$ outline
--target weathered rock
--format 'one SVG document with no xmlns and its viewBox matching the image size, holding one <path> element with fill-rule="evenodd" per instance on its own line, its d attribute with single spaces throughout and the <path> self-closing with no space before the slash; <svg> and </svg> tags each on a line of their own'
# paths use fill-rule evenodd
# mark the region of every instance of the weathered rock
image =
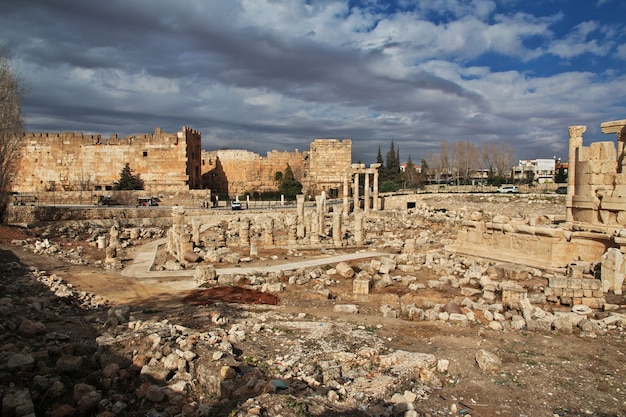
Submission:
<svg viewBox="0 0 626 417">
<path fill-rule="evenodd" d="M 339 304 L 334 306 L 334 311 L 340 313 L 358 313 L 359 309 L 357 305 L 351 304 Z"/>
<path fill-rule="evenodd" d="M 353 269 L 348 264 L 344 262 L 340 262 L 335 268 L 338 274 L 343 277 L 346 278 L 351 278 L 353 277 L 355 273 Z"/>
<path fill-rule="evenodd" d="M 496 355 L 484 349 L 480 349 L 476 352 L 475 359 L 479 367 L 484 371 L 490 372 L 491 371 L 497 371 L 500 367 L 502 363 L 500 358 Z"/>
<path fill-rule="evenodd" d="M 63 355 L 58 359 L 56 363 L 56 367 L 59 371 L 69 373 L 79 371 L 83 364 L 83 359 L 81 356 L 69 355 Z"/>
</svg>

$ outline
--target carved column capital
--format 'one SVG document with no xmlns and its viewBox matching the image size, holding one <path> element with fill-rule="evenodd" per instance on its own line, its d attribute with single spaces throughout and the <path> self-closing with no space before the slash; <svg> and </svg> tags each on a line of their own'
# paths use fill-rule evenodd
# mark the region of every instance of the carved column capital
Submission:
<svg viewBox="0 0 626 417">
<path fill-rule="evenodd" d="M 570 138 L 575 138 L 582 137 L 582 134 L 585 132 L 587 127 L 583 125 L 579 125 L 581 126 L 570 126 L 568 127 L 569 133 Z"/>
</svg>

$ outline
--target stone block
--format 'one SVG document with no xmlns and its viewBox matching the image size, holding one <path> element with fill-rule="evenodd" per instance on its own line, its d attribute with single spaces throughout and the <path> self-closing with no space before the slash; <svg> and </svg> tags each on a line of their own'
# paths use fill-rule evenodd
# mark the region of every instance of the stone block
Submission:
<svg viewBox="0 0 626 417">
<path fill-rule="evenodd" d="M 591 298 L 582 298 L 580 304 L 585 305 L 593 309 L 601 309 L 604 307 L 605 303 L 605 299 L 603 298 L 597 298 L 593 297 Z"/>
<path fill-rule="evenodd" d="M 579 289 L 582 288 L 582 279 L 568 279 L 567 282 L 567 288 L 575 289 Z"/>
<path fill-rule="evenodd" d="M 548 279 L 549 285 L 549 287 L 554 288 L 567 288 L 568 279 L 566 277 L 562 277 L 558 276 L 560 277 L 551 277 Z"/>
<path fill-rule="evenodd" d="M 551 321 L 545 320 L 534 320 L 530 319 L 532 320 L 527 320 L 526 323 L 528 330 L 533 331 L 551 331 L 552 327 L 552 325 Z"/>
<path fill-rule="evenodd" d="M 369 294 L 371 287 L 371 281 L 368 279 L 355 279 L 353 282 L 353 293 L 358 294 Z"/>
<path fill-rule="evenodd" d="M 343 313 L 348 313 L 355 314 L 359 313 L 359 309 L 357 305 L 351 304 L 339 304 L 334 306 L 334 312 Z"/>
</svg>

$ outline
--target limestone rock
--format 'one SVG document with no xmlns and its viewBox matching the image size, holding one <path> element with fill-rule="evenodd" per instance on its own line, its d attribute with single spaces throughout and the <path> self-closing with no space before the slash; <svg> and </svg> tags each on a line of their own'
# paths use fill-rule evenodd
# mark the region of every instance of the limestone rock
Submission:
<svg viewBox="0 0 626 417">
<path fill-rule="evenodd" d="M 502 363 L 500 358 L 496 355 L 484 349 L 480 349 L 476 352 L 475 359 L 479 367 L 484 371 L 497 371 L 500 367 Z"/>
</svg>

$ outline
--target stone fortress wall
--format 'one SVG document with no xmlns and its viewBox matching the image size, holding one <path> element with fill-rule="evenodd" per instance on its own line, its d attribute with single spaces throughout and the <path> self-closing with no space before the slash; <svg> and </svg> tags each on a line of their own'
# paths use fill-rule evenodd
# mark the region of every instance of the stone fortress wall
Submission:
<svg viewBox="0 0 626 417">
<path fill-rule="evenodd" d="M 19 169 L 9 188 L 12 192 L 24 194 L 35 194 L 40 202 L 57 199 L 45 196 L 51 192 L 87 192 L 95 194 L 109 194 L 127 162 L 134 174 L 139 174 L 145 185 L 145 195 L 162 195 L 204 189 L 215 195 L 232 198 L 256 192 L 277 191 L 279 185 L 275 179 L 276 172 L 284 172 L 288 164 L 293 171 L 295 179 L 303 183 L 303 192 L 311 197 L 325 191 L 335 190 L 335 195 L 339 195 L 344 179 L 351 166 L 351 140 L 317 139 L 311 143 L 311 151 L 269 151 L 266 157 L 245 150 L 226 150 L 202 151 L 201 134 L 184 126 L 180 132 L 167 133 L 156 127 L 154 134 L 138 134 L 121 138 L 116 135 L 107 138 L 97 135 L 71 132 L 59 133 L 28 133 L 24 135 L 24 143 L 18 164 Z M 82 204 L 85 196 L 80 194 L 80 201 L 63 201 L 67 203 Z"/>
<path fill-rule="evenodd" d="M 204 188 L 210 188 L 214 194 L 227 195 L 231 197 L 243 195 L 247 193 L 273 191 L 278 189 L 279 183 L 274 179 L 276 172 L 284 172 L 288 164 L 291 168 L 295 178 L 303 184 L 303 194 L 308 197 L 314 197 L 324 191 L 330 196 L 337 197 L 341 196 L 345 173 L 350 171 L 352 161 L 352 142 L 349 138 L 341 141 L 335 139 L 316 139 L 311 143 L 309 151 L 282 152 L 274 150 L 267 153 L 266 157 L 244 150 L 228 150 L 202 151 L 202 171 Z"/>
<path fill-rule="evenodd" d="M 18 164 L 19 170 L 10 187 L 13 192 L 38 194 L 48 191 L 108 191 L 119 178 L 121 171 L 128 162 L 133 174 L 140 175 L 145 184 L 146 191 L 150 193 L 196 189 L 202 188 L 200 163 L 201 139 L 200 133 L 184 126 L 180 132 L 167 133 L 156 127 L 154 134 L 141 134 L 120 138 L 115 135 L 106 139 L 98 135 L 88 135 L 81 133 L 29 133 L 24 136 L 24 143 Z"/>
<path fill-rule="evenodd" d="M 244 150 L 217 150 L 215 151 L 202 151 L 202 171 L 204 188 L 210 188 L 213 194 L 222 196 L 226 195 L 232 197 L 245 195 L 246 193 L 274 191 L 278 189 L 279 183 L 274 180 L 276 172 L 282 172 L 290 165 L 296 179 L 301 181 L 305 170 L 304 162 L 306 153 L 296 150 L 292 152 L 271 150 L 265 158 L 258 154 Z"/>
<path fill-rule="evenodd" d="M 341 197 L 345 176 L 351 170 L 352 158 L 351 151 L 353 142 L 349 139 L 345 139 L 341 141 L 334 139 L 318 139 L 311 143 L 310 150 L 307 161 L 308 167 L 302 180 L 303 186 L 303 193 L 307 196 L 314 196 L 319 195 L 323 191 L 329 196 L 334 197 Z"/>
</svg>

